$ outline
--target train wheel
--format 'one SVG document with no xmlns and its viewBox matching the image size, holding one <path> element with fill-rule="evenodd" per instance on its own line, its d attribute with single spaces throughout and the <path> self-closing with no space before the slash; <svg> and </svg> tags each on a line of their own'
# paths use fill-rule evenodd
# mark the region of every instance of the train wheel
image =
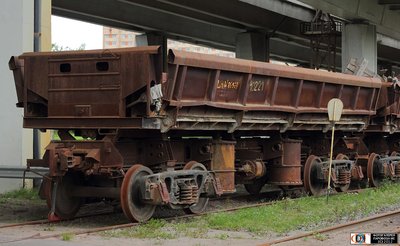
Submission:
<svg viewBox="0 0 400 246">
<path fill-rule="evenodd" d="M 339 187 L 335 187 L 335 190 L 338 192 L 345 192 L 349 189 L 350 185 L 350 182 L 349 184 L 340 186 Z M 346 155 L 342 154 L 338 154 L 336 158 L 336 160 L 349 160 L 349 159 Z"/>
<path fill-rule="evenodd" d="M 247 192 L 252 195 L 256 195 L 260 193 L 261 190 L 265 184 L 265 180 L 262 178 L 256 180 L 252 183 L 248 184 L 244 184 L 244 186 Z"/>
<path fill-rule="evenodd" d="M 207 206 L 209 199 L 210 198 L 204 197 L 199 197 L 198 201 L 196 204 L 189 206 L 191 207 L 185 208 L 183 209 L 185 213 L 190 214 L 198 214 L 203 212 Z M 186 164 L 183 169 L 186 170 L 202 170 L 206 171 L 207 170 L 205 166 L 202 164 L 195 161 L 191 161 L 187 163 Z"/>
<path fill-rule="evenodd" d="M 73 187 L 79 184 L 81 179 L 79 176 L 72 173 L 68 173 L 62 177 L 61 181 L 58 182 L 57 186 L 55 202 L 55 216 L 62 220 L 72 219 L 76 214 L 79 210 L 84 200 L 80 197 L 74 197 L 70 195 L 70 191 L 74 188 Z M 52 183 L 49 179 L 45 185 L 46 203 L 51 210 L 52 198 Z"/>
<path fill-rule="evenodd" d="M 382 181 L 383 179 L 384 178 L 380 176 L 379 171 L 379 161 L 380 157 L 379 155 L 375 153 L 371 153 L 368 161 L 367 172 L 368 179 L 369 181 L 369 185 L 372 187 L 378 187 Z"/>
<path fill-rule="evenodd" d="M 324 190 L 324 188 L 326 188 L 325 182 L 319 179 L 318 178 L 318 172 L 320 172 L 320 167 L 318 167 L 320 162 L 322 162 L 321 159 L 316 156 L 312 155 L 311 155 L 307 158 L 306 163 L 304 169 L 304 185 L 305 189 L 308 194 L 317 196 L 322 194 Z"/>
<path fill-rule="evenodd" d="M 146 204 L 141 201 L 141 187 L 143 184 L 141 180 L 142 177 L 153 174 L 153 173 L 149 168 L 139 164 L 136 164 L 129 168 L 125 176 L 122 183 L 120 196 L 121 204 L 122 209 L 127 218 L 133 222 L 142 222 L 146 221 L 150 219 L 154 213 L 156 205 Z"/>
</svg>

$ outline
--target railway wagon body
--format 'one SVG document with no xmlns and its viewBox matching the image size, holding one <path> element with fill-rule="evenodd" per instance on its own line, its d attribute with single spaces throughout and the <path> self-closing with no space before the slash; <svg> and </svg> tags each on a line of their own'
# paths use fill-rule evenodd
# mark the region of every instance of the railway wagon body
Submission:
<svg viewBox="0 0 400 246">
<path fill-rule="evenodd" d="M 258 193 L 264 184 L 272 184 L 285 188 L 303 186 L 309 194 L 320 195 L 327 184 L 327 176 L 330 123 L 327 114 L 327 102 L 333 98 L 342 99 L 344 106 L 343 116 L 336 126 L 338 130 L 332 179 L 334 188 L 339 191 L 347 190 L 351 183 L 362 185 L 367 182 L 375 186 L 385 178 L 398 179 L 400 175 L 399 143 L 396 132 L 398 113 L 396 88 L 391 84 L 377 79 L 229 58 L 170 50 L 167 61 L 163 61 L 159 46 L 135 48 L 90 51 L 27 53 L 11 59 L 9 65 L 14 74 L 18 100 L 17 106 L 24 108 L 24 127 L 46 130 L 56 130 L 60 140 L 51 141 L 42 159 L 28 160 L 28 167 L 37 166 L 49 167 L 49 172 L 44 179 L 40 192 L 41 197 L 47 200 L 51 217 L 69 218 L 75 215 L 82 203 L 97 199 L 119 200 L 125 214 L 131 221 L 145 221 L 153 215 L 156 206 L 165 205 L 191 213 L 201 213 L 206 206 L 209 198 L 235 192 L 235 184 L 244 184 L 249 193 Z"/>
</svg>

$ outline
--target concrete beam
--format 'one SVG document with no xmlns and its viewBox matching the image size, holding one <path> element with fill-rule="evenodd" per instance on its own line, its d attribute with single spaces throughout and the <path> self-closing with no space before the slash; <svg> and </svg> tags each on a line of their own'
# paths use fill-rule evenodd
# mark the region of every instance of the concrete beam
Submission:
<svg viewBox="0 0 400 246">
<path fill-rule="evenodd" d="M 299 20 L 304 21 L 311 21 L 315 15 L 315 11 L 314 9 L 305 7 L 299 4 L 296 4 L 292 2 L 286 1 L 277 1 L 271 0 L 273 1 L 257 0 L 239 0 L 239 1 L 256 6 L 260 8 L 266 9 L 273 12 Z"/>
<path fill-rule="evenodd" d="M 99 0 L 85 0 L 87 1 L 73 0 L 66 1 L 58 0 L 53 0 L 53 6 L 54 14 L 70 18 L 85 19 L 90 19 L 94 22 L 104 25 L 105 23 L 109 24 L 114 23 L 110 26 L 118 26 L 121 24 L 124 26 L 134 26 L 146 31 L 157 31 L 167 33 L 174 36 L 186 37 L 210 43 L 215 43 L 221 46 L 222 44 L 234 47 L 234 42 L 237 31 L 232 29 L 205 23 L 192 19 L 179 16 L 172 16 L 166 13 L 139 6 L 133 7 L 122 2 L 117 1 Z"/>
<path fill-rule="evenodd" d="M 378 45 L 392 47 L 390 48 L 399 49 L 400 51 L 400 41 L 384 35 L 377 33 L 377 41 Z"/>
<path fill-rule="evenodd" d="M 251 32 L 247 32 L 245 33 L 241 33 L 237 35 L 236 40 L 236 57 L 250 60 L 263 61 L 269 61 L 269 43 L 268 39 L 269 39 L 265 33 Z"/>
<path fill-rule="evenodd" d="M 250 31 L 259 30 L 268 31 L 266 32 L 275 31 L 287 35 L 291 35 L 297 37 L 301 37 L 299 25 L 299 20 L 256 6 L 246 2 L 229 0 L 220 0 L 216 1 L 208 0 L 199 1 L 183 0 L 158 0 L 158 1 L 182 8 L 183 8 L 189 11 L 193 11 L 216 17 L 243 25 Z M 280 1 L 273 0 L 273 2 L 278 2 Z"/>
<path fill-rule="evenodd" d="M 78 12 L 74 12 L 66 11 L 62 9 L 57 9 L 53 7 L 53 14 L 59 16 L 78 20 L 90 23 L 102 25 L 132 31 L 146 33 L 146 32 L 159 31 L 153 28 L 145 29 L 134 24 L 117 20 L 110 19 L 106 19 L 103 17 L 93 16 L 85 14 Z M 176 40 L 180 40 L 188 42 L 195 44 L 208 46 L 220 49 L 232 51 L 234 50 L 234 45 L 226 45 L 221 43 L 217 43 L 206 40 L 200 40 L 184 35 L 180 35 L 168 33 L 164 33 L 167 37 Z"/>
<path fill-rule="evenodd" d="M 133 6 L 137 6 L 145 8 L 159 12 L 169 14 L 169 15 L 181 17 L 198 21 L 208 24 L 230 28 L 237 30 L 246 30 L 247 27 L 244 25 L 230 20 L 226 20 L 217 16 L 212 16 L 197 10 L 196 11 L 184 8 L 184 7 L 177 6 L 157 0 L 116 0 L 118 1 Z"/>
<path fill-rule="evenodd" d="M 210 46 L 227 50 L 234 51 L 236 44 L 235 42 L 238 31 L 231 28 L 226 28 L 218 25 L 216 26 L 200 21 L 179 16 L 173 16 L 151 9 L 139 6 L 133 7 L 122 2 L 113 2 L 105 0 L 87 0 L 83 2 L 78 0 L 60 1 L 62 0 L 53 0 L 53 13 L 64 17 L 76 19 L 104 25 L 145 32 L 157 31 L 165 33 L 167 37 L 189 41 L 195 41 L 200 44 L 205 44 Z M 274 48 L 270 52 L 278 57 L 285 57 L 287 54 L 286 50 L 281 49 L 279 43 L 284 42 L 283 47 L 289 46 L 290 42 L 282 41 L 279 39 L 275 39 L 272 44 Z M 293 60 L 298 60 L 304 63 L 309 62 L 309 50 L 307 46 L 303 46 L 302 52 L 297 52 L 291 55 Z M 117 11 L 110 11 L 112 9 Z"/>
</svg>

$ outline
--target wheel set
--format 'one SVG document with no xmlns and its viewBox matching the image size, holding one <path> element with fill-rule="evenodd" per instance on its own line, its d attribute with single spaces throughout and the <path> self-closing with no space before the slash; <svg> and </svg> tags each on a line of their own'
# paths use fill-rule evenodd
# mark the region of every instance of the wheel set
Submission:
<svg viewBox="0 0 400 246">
<path fill-rule="evenodd" d="M 370 154 L 365 168 L 356 165 L 356 161 L 351 161 L 345 154 L 338 154 L 332 162 L 333 164 L 331 181 L 332 179 L 332 187 L 338 192 L 344 192 L 348 190 L 352 182 L 356 183 L 366 189 L 366 184 L 368 183 L 370 187 L 379 187 L 385 179 L 399 180 L 396 171 L 400 164 L 400 157 L 397 152 L 393 152 L 390 157 L 383 157 L 375 153 Z M 322 194 L 328 189 L 328 174 L 329 162 L 322 159 L 314 155 L 310 155 L 305 162 L 303 177 L 305 191 L 309 194 L 317 196 Z M 361 173 L 361 179 L 353 180 L 353 172 L 357 172 L 357 170 L 366 170 L 365 174 Z M 340 164 L 342 163 L 348 164 L 346 165 L 348 166 Z"/>
<path fill-rule="evenodd" d="M 146 184 L 144 177 L 154 174 L 149 168 L 140 164 L 136 164 L 129 168 L 129 169 L 126 173 L 122 183 L 120 199 L 123 212 L 131 221 L 138 222 L 143 222 L 148 220 L 152 217 L 157 206 L 152 202 L 147 202 L 143 195 L 143 191 Z M 210 198 L 201 196 L 200 191 L 194 191 L 198 193 L 193 195 L 197 198 L 197 202 L 189 206 L 183 207 L 183 212 L 190 214 L 196 214 L 204 212 Z M 184 166 L 183 171 L 192 171 L 194 170 L 207 172 L 207 170 L 202 164 L 194 161 L 190 161 Z M 180 193 L 184 192 L 182 187 Z"/>
</svg>

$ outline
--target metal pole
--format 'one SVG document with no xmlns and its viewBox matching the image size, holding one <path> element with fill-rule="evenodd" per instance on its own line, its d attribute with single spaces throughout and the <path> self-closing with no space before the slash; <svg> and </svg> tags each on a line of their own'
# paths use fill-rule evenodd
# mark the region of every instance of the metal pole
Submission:
<svg viewBox="0 0 400 246">
<path fill-rule="evenodd" d="M 41 6 L 41 0 L 34 0 L 34 52 L 36 52 L 40 51 L 40 24 L 41 26 L 40 20 L 41 10 L 40 12 Z M 33 129 L 33 159 L 39 159 L 40 157 L 40 134 L 38 129 Z"/>
<path fill-rule="evenodd" d="M 40 12 L 41 6 L 41 0 L 34 0 L 34 51 L 36 52 L 40 51 L 40 28 L 41 22 L 40 24 L 41 16 L 41 10 Z M 39 129 L 33 129 L 33 159 L 39 159 L 40 157 L 40 134 Z M 33 182 L 33 186 L 36 187 L 41 184 L 40 183 L 40 179 L 34 179 Z"/>
<path fill-rule="evenodd" d="M 331 189 L 331 181 L 332 163 L 333 153 L 334 137 L 335 127 L 335 123 L 333 122 L 332 130 L 331 145 L 330 151 L 329 166 L 328 184 L 326 201 L 328 202 L 329 196 Z"/>
</svg>

